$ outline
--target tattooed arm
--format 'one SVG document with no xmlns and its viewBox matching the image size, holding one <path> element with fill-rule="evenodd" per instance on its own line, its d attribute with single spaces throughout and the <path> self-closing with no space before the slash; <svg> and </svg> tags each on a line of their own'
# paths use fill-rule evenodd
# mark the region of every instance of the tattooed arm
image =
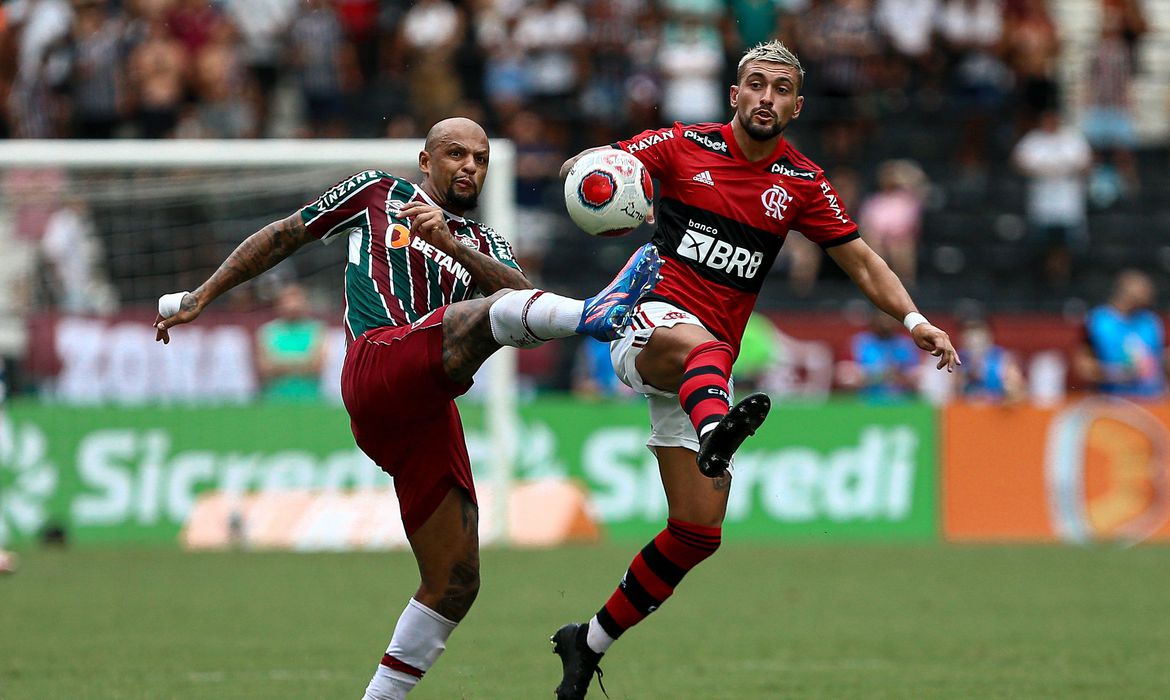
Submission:
<svg viewBox="0 0 1170 700">
<path fill-rule="evenodd" d="M 451 234 L 446 222 L 446 217 L 440 209 L 420 202 L 411 202 L 402 207 L 401 214 L 411 218 L 411 232 L 450 256 L 462 265 L 470 274 L 475 284 L 486 297 L 502 289 L 530 289 L 534 287 L 521 271 L 506 265 L 491 257 L 460 244 Z"/>
<path fill-rule="evenodd" d="M 502 289 L 532 289 L 533 285 L 520 270 L 508 266 L 491 257 L 456 243 L 451 250 L 444 250 L 467 269 L 476 285 L 486 296 Z"/>
<path fill-rule="evenodd" d="M 248 237 L 235 249 L 207 281 L 181 299 L 178 312 L 165 319 L 160 316 L 156 319 L 156 340 L 169 343 L 169 327 L 194 321 L 209 303 L 230 289 L 261 274 L 289 256 L 314 238 L 306 229 L 299 212 L 284 219 L 271 223 Z"/>
</svg>

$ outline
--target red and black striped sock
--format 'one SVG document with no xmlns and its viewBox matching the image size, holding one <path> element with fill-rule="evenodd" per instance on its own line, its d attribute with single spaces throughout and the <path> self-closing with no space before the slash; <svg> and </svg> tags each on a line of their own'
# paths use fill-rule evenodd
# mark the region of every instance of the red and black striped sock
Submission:
<svg viewBox="0 0 1170 700">
<path fill-rule="evenodd" d="M 646 545 L 634 559 L 618 587 L 594 618 L 608 637 L 613 640 L 662 605 L 689 571 L 716 551 L 721 542 L 721 528 L 702 526 L 668 518 L 668 526 Z M 598 653 L 606 650 L 594 648 Z"/>
<path fill-rule="evenodd" d="M 727 342 L 711 341 L 696 346 L 685 359 L 682 381 L 679 392 L 679 399 L 683 409 L 688 415 L 699 437 L 715 426 L 730 410 L 729 380 L 733 361 L 733 350 Z"/>
</svg>

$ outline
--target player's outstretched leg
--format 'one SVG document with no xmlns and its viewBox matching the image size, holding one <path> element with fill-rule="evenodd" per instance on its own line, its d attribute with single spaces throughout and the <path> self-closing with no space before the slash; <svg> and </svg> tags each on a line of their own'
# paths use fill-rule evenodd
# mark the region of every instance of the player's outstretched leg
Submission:
<svg viewBox="0 0 1170 700">
<path fill-rule="evenodd" d="M 583 333 L 605 341 L 617 338 L 628 323 L 630 315 L 639 300 L 653 289 L 659 280 L 662 261 L 655 246 L 648 244 L 637 250 L 614 280 L 596 296 L 584 301 L 565 297 L 540 290 L 502 290 L 485 299 L 455 303 L 446 308 L 443 319 L 443 364 L 448 376 L 457 381 L 469 381 L 485 360 L 502 346 L 533 347 L 549 340 Z"/>
<path fill-rule="evenodd" d="M 710 430 L 701 436 L 697 461 L 701 474 L 711 478 L 718 478 L 730 467 L 732 457 L 747 437 L 754 434 L 767 417 L 771 407 L 770 397 L 762 393 L 754 393 L 739 402 Z"/>
<path fill-rule="evenodd" d="M 576 332 L 607 342 L 617 339 L 622 333 L 637 302 L 654 288 L 660 278 L 659 271 L 662 265 L 662 260 L 656 246 L 648 242 L 637 250 L 610 284 L 593 297 L 586 300 Z"/>
</svg>

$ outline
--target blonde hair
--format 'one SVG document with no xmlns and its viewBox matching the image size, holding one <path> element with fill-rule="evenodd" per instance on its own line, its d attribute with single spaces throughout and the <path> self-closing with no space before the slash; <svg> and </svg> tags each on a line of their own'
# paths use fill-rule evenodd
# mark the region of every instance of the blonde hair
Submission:
<svg viewBox="0 0 1170 700">
<path fill-rule="evenodd" d="M 782 42 L 778 40 L 772 40 L 767 42 L 760 43 L 746 51 L 740 60 L 737 67 L 737 83 L 742 80 L 745 68 L 751 61 L 760 61 L 776 63 L 790 66 L 796 69 L 799 79 L 797 91 L 803 86 L 804 72 L 798 57 Z"/>
</svg>

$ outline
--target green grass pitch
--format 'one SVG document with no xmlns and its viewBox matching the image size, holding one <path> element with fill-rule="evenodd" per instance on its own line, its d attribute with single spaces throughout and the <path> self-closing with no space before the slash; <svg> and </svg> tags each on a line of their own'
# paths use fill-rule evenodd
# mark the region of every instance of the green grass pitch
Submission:
<svg viewBox="0 0 1170 700">
<path fill-rule="evenodd" d="M 619 642 L 602 664 L 613 700 L 841 698 L 1170 698 L 1170 551 L 1164 548 L 952 547 L 929 545 L 731 545 L 690 576 L 665 606 Z M 177 551 L 117 549 L 26 553 L 17 574 L 0 578 L 0 699 L 359 698 L 417 577 L 410 554 L 185 554 Z M 485 551 L 481 597 L 438 664 L 411 697 L 420 700 L 550 698 L 560 670 L 546 638 L 561 622 L 584 619 L 608 596 L 638 545 L 629 543 L 543 551 Z"/>
</svg>

